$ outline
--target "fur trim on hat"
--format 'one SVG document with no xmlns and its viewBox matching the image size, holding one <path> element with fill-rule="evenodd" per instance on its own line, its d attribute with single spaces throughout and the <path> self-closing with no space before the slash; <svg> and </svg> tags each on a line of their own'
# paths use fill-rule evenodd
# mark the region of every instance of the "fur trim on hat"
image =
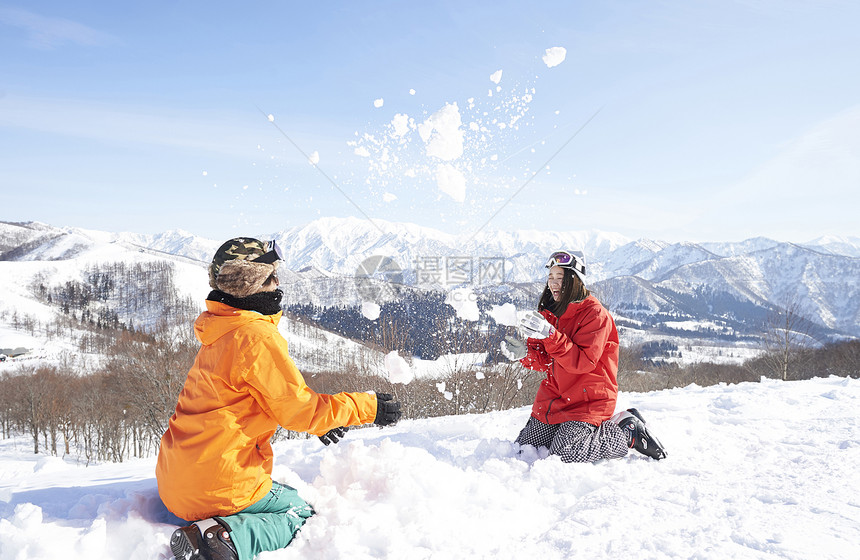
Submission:
<svg viewBox="0 0 860 560">
<path fill-rule="evenodd" d="M 216 279 L 213 273 L 213 265 L 209 266 L 210 287 L 239 298 L 243 298 L 264 291 L 264 284 L 271 275 L 276 272 L 276 265 L 251 261 L 242 259 L 233 259 L 222 264 Z"/>
</svg>

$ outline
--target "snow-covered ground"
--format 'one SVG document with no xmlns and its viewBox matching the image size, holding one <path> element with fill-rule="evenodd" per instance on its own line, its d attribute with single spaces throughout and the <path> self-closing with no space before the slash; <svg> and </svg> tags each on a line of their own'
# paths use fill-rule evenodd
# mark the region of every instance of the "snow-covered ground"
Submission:
<svg viewBox="0 0 860 560">
<path fill-rule="evenodd" d="M 787 383 L 775 381 L 621 394 L 619 407 L 637 406 L 670 452 L 667 460 L 656 462 L 633 452 L 623 459 L 592 464 L 565 464 L 554 457 L 539 459 L 532 449 L 519 457 L 512 442 L 528 416 L 528 409 L 402 422 L 393 428 L 352 430 L 338 445 L 325 447 L 315 438 L 277 443 L 274 478 L 296 487 L 317 511 L 287 549 L 261 554 L 259 560 L 389 558 L 393 559 L 670 558 L 856 558 L 860 536 L 860 414 L 860 379 L 829 378 Z M 0 447 L 0 559 L 154 559 L 169 556 L 168 538 L 174 527 L 158 498 L 151 459 L 85 467 L 72 461 L 29 454 L 27 439 L 5 440 Z"/>
</svg>

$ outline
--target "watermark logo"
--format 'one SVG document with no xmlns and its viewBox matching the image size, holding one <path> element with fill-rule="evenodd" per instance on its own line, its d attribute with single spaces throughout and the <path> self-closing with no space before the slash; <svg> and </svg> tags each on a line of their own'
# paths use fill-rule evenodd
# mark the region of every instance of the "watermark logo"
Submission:
<svg viewBox="0 0 860 560">
<path fill-rule="evenodd" d="M 415 272 L 416 284 L 421 287 L 432 287 L 466 285 L 488 285 L 492 284 L 499 285 L 505 283 L 505 261 L 503 257 L 442 256 L 421 256 L 415 259 Z"/>
<path fill-rule="evenodd" d="M 356 288 L 363 301 L 384 301 L 396 296 L 404 281 L 402 269 L 394 260 L 387 256 L 373 255 L 362 261 L 356 269 L 355 276 Z"/>
<path fill-rule="evenodd" d="M 393 258 L 380 255 L 373 255 L 363 260 L 356 269 L 354 278 L 358 292 L 363 301 L 385 301 L 397 296 L 400 290 L 405 284 L 405 277 L 414 278 L 415 287 L 426 289 L 450 289 L 456 287 L 497 285 L 505 284 L 505 259 L 501 257 L 441 256 L 419 256 L 414 259 L 415 271 L 404 271 Z"/>
</svg>

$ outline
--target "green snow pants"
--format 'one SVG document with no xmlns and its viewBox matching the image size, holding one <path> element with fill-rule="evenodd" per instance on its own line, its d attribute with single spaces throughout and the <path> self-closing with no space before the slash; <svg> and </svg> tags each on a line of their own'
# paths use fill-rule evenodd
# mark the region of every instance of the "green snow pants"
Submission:
<svg viewBox="0 0 860 560">
<path fill-rule="evenodd" d="M 304 523 L 314 512 L 312 507 L 300 497 L 295 489 L 273 481 L 273 486 L 269 493 L 261 499 L 238 513 L 217 518 L 226 523 L 230 530 L 230 536 L 238 552 L 239 560 L 252 560 L 259 552 L 277 550 L 287 546 Z"/>
</svg>

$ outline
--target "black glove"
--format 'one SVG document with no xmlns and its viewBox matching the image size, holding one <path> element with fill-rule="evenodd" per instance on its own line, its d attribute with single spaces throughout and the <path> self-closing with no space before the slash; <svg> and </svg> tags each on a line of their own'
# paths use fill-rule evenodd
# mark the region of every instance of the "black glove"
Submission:
<svg viewBox="0 0 860 560">
<path fill-rule="evenodd" d="M 346 433 L 349 429 L 349 427 L 340 427 L 331 430 L 322 436 L 319 436 L 319 439 L 327 446 L 331 443 L 336 443 L 345 436 Z"/>
<path fill-rule="evenodd" d="M 374 423 L 380 426 L 384 426 L 396 423 L 400 419 L 402 415 L 400 403 L 394 400 L 392 395 L 384 393 L 377 393 L 377 411 Z"/>
</svg>

